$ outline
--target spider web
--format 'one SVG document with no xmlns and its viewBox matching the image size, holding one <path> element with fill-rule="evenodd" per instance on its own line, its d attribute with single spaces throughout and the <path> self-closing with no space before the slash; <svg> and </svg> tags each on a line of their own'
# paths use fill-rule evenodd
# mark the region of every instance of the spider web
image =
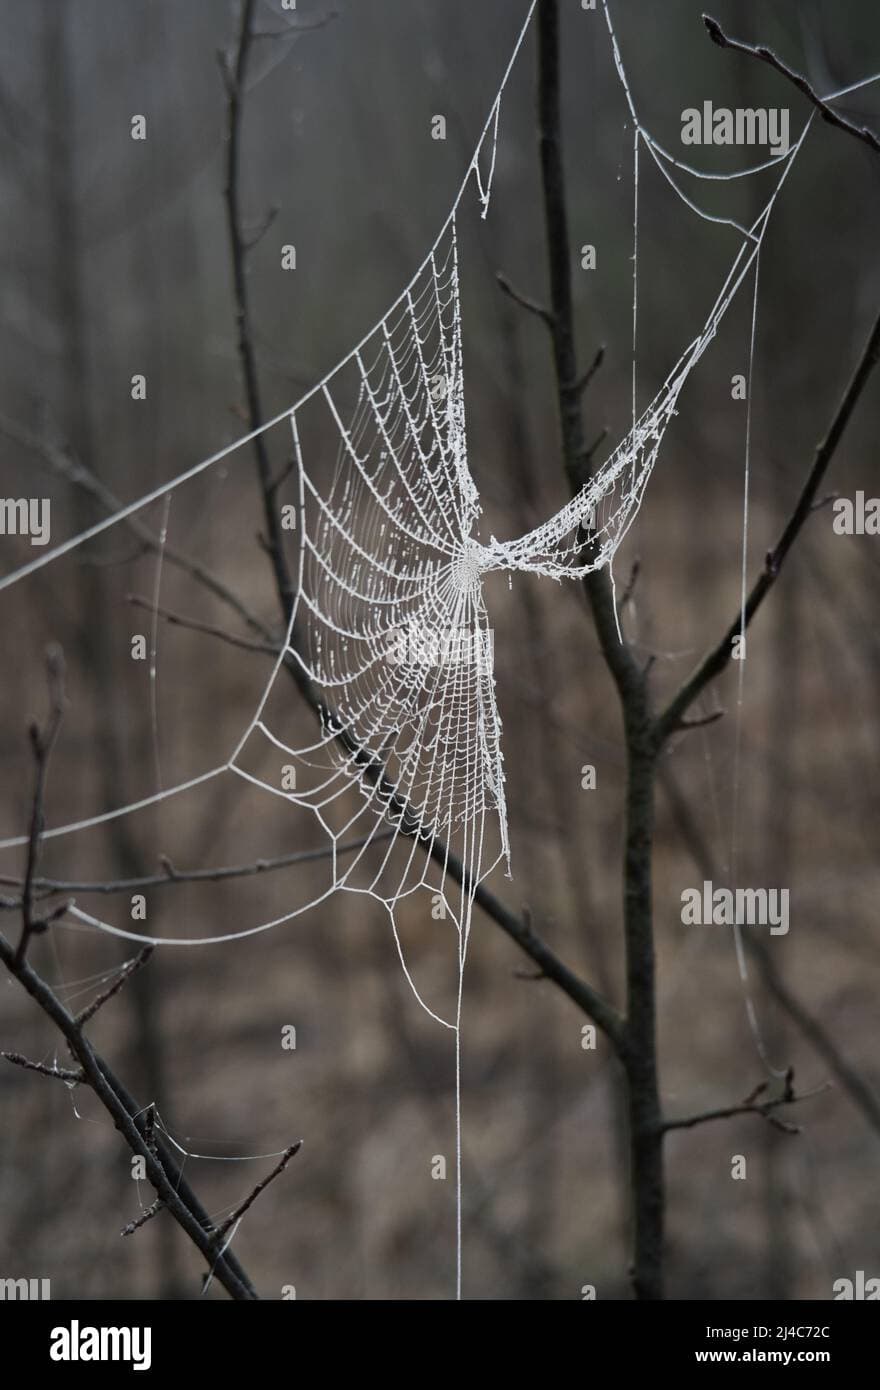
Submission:
<svg viewBox="0 0 880 1390">
<path fill-rule="evenodd" d="M 463 958 L 475 885 L 508 851 L 499 719 L 495 697 L 490 632 L 480 581 L 479 548 L 470 536 L 480 505 L 467 462 L 456 224 L 454 217 L 399 305 L 314 399 L 324 415 L 317 433 L 336 432 L 339 441 L 330 481 L 322 486 L 309 470 L 295 411 L 290 422 L 298 479 L 299 575 L 288 635 L 251 724 L 229 762 L 233 773 L 314 812 L 333 844 L 359 836 L 364 843 L 344 867 L 333 859 L 333 887 L 366 892 L 386 903 L 394 926 L 394 907 L 404 896 L 429 884 L 425 874 L 432 860 L 440 864 L 439 894 L 458 929 Z M 296 662 L 320 721 L 319 736 L 307 746 L 292 747 L 265 714 L 285 662 Z M 284 755 L 289 789 L 281 791 L 247 769 L 247 756 L 262 742 Z M 390 824 L 393 834 L 378 841 L 376 831 Z M 448 868 L 454 862 L 460 882 L 450 883 Z M 353 812 L 349 794 L 352 785 L 360 792 Z"/>
<path fill-rule="evenodd" d="M 281 421 L 290 428 L 298 481 L 298 570 L 294 610 L 255 712 L 226 762 L 144 799 L 44 833 L 46 839 L 86 830 L 231 772 L 274 796 L 313 810 L 334 845 L 366 830 L 365 842 L 345 868 L 334 861 L 332 888 L 368 892 L 392 907 L 425 881 L 424 861 L 432 858 L 444 867 L 440 891 L 465 943 L 475 887 L 509 852 L 500 720 L 495 693 L 492 636 L 481 580 L 488 571 L 533 572 L 555 579 L 578 578 L 611 564 L 641 504 L 680 393 L 757 258 L 773 205 L 801 142 L 794 146 L 773 195 L 741 244 L 699 336 L 687 347 L 650 403 L 576 496 L 535 529 L 514 540 L 479 539 L 480 499 L 468 466 L 457 228 L 458 206 L 473 176 L 486 214 L 490 183 L 482 184 L 479 160 L 487 135 L 495 133 L 500 91 L 455 205 L 427 257 L 394 305 L 347 357 L 298 402 L 273 420 L 157 490 L 0 580 L 1 590 L 172 491 Z M 321 725 L 315 742 L 294 747 L 266 714 L 280 674 L 293 662 Z M 269 782 L 248 767 L 248 756 L 261 741 L 290 758 L 288 788 Z M 313 462 L 301 438 L 300 421 L 318 412 L 311 429 L 322 440 Z M 80 916 L 117 934 L 158 944 L 186 944 L 179 938 L 156 939 Z M 250 935 L 296 916 L 298 912 L 222 937 L 197 938 L 204 943 Z M 384 844 L 381 861 L 365 882 L 357 882 L 375 843 Z M 329 482 L 322 481 L 328 436 L 337 440 Z M 355 786 L 360 802 L 351 814 L 344 794 Z M 409 845 L 402 866 L 393 853 L 398 838 Z M 0 849 L 26 844 L 24 836 L 0 841 Z"/>
<path fill-rule="evenodd" d="M 473 181 L 486 217 L 491 194 L 502 95 L 536 7 L 533 0 L 457 197 L 436 241 L 398 299 L 349 354 L 294 406 L 153 492 L 0 580 L 0 590 L 170 493 L 279 423 L 288 422 L 296 466 L 298 570 L 293 610 L 257 708 L 226 762 L 137 802 L 44 833 L 46 839 L 76 833 L 228 775 L 314 814 L 332 847 L 330 885 L 320 897 L 275 919 L 217 937 L 156 938 L 98 919 L 72 903 L 68 914 L 80 923 L 118 936 L 162 945 L 206 944 L 246 937 L 288 921 L 340 890 L 367 894 L 385 904 L 407 981 L 423 1009 L 456 1035 L 459 1292 L 461 1243 L 460 1042 L 462 983 L 476 887 L 509 853 L 500 716 L 496 699 L 491 625 L 483 594 L 483 576 L 493 570 L 534 572 L 557 580 L 582 576 L 611 564 L 638 511 L 683 386 L 708 347 L 737 291 L 756 265 L 772 208 L 807 131 L 786 155 L 731 178 L 779 165 L 782 172 L 766 206 L 750 228 L 704 213 L 682 192 L 669 168 L 708 177 L 671 157 L 639 122 L 607 8 L 603 3 L 615 63 L 633 120 L 633 416 L 631 426 L 576 496 L 536 528 L 515 540 L 479 539 L 480 499 L 468 465 L 457 222 L 462 199 Z M 636 415 L 635 374 L 639 149 L 645 149 L 689 209 L 741 232 L 741 243 L 698 337 L 688 345 L 645 410 Z M 407 966 L 394 915 L 400 902 L 422 888 L 434 892 L 457 931 L 458 991 L 454 1018 L 442 1018 L 421 996 Z M 307 744 L 292 741 L 274 692 L 291 666 L 318 719 L 316 737 Z M 284 780 L 270 783 L 263 770 L 266 752 L 284 757 Z M 359 844 L 353 857 L 336 853 L 354 837 Z M 27 843 L 24 836 L 0 841 L 0 850 Z M 327 440 L 336 458 L 327 470 Z"/>
</svg>

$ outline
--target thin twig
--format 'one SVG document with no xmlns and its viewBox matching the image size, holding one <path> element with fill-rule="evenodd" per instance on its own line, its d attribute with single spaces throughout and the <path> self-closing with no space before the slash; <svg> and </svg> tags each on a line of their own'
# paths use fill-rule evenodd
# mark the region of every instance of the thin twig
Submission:
<svg viewBox="0 0 880 1390">
<path fill-rule="evenodd" d="M 573 384 L 573 389 L 580 394 L 584 392 L 603 363 L 606 349 L 604 344 L 599 346 L 591 363 Z"/>
<path fill-rule="evenodd" d="M 105 513 L 112 515 L 123 509 L 123 502 L 83 463 L 70 451 L 35 435 L 16 422 L 0 415 L 0 433 L 41 458 L 55 472 L 97 502 Z M 272 634 L 234 591 L 205 566 L 171 545 L 165 544 L 164 562 L 188 574 L 244 620 L 248 628 L 270 641 Z M 136 514 L 125 518 L 123 524 L 141 543 L 152 551 L 159 551 L 161 540 Z"/>
<path fill-rule="evenodd" d="M 500 272 L 496 272 L 496 280 L 502 291 L 521 307 L 540 318 L 552 332 L 554 327 L 554 315 L 547 307 L 528 297 L 515 288 L 509 280 Z"/>
<path fill-rule="evenodd" d="M 65 708 L 63 655 L 59 647 L 51 647 L 47 653 L 46 659 L 50 701 L 50 714 L 46 730 L 42 734 L 36 723 L 30 727 L 30 738 L 36 765 L 35 780 L 22 899 L 22 929 L 16 953 L 16 964 L 21 965 L 25 958 L 30 939 L 34 933 L 44 929 L 46 923 L 35 919 L 33 912 L 33 886 L 45 822 L 44 806 L 48 765 L 52 750 L 58 735 Z"/>
<path fill-rule="evenodd" d="M 880 1098 L 856 1067 L 845 1057 L 826 1028 L 801 1002 L 783 980 L 765 944 L 750 936 L 746 942 L 751 954 L 757 962 L 766 987 L 828 1067 L 875 1133 L 880 1135 Z"/>
<path fill-rule="evenodd" d="M 680 731 L 692 730 L 708 726 L 723 718 L 726 712 L 724 709 L 718 709 L 705 716 L 690 718 L 684 718 L 680 719 L 676 727 Z"/>
<path fill-rule="evenodd" d="M 215 1230 L 214 1239 L 219 1243 L 232 1226 L 243 1216 L 269 1184 L 283 1172 L 291 1159 L 300 1149 L 303 1141 L 298 1141 L 286 1149 L 279 1162 L 273 1170 L 265 1178 L 258 1182 L 247 1198 L 239 1204 L 224 1222 Z"/>
<path fill-rule="evenodd" d="M 491 918 L 534 962 L 545 978 L 552 980 L 606 1035 L 620 1058 L 626 1053 L 628 1045 L 625 1021 L 618 1010 L 596 989 L 564 963 L 533 929 L 530 919 L 524 920 L 511 911 L 481 883 L 474 886 L 474 900 Z M 431 856 L 438 865 L 448 866 L 447 871 L 467 892 L 469 880 L 463 866 L 451 851 L 436 840 L 431 850 Z"/>
<path fill-rule="evenodd" d="M 823 509 L 837 500 L 840 495 L 836 492 L 827 494 L 813 502 L 812 507 L 812 511 L 818 511 Z"/>
<path fill-rule="evenodd" d="M 618 606 L 618 614 L 622 614 L 633 595 L 641 572 L 641 563 L 639 559 L 635 559 L 633 563 L 631 569 L 626 585 L 621 596 Z"/>
<path fill-rule="evenodd" d="M 164 1209 L 164 1203 L 161 1198 L 156 1197 L 150 1207 L 143 1212 L 138 1218 L 131 1222 L 119 1233 L 124 1237 L 130 1236 L 143 1226 L 159 1212 Z"/>
<path fill-rule="evenodd" d="M 279 205 L 272 205 L 256 229 L 250 235 L 247 239 L 245 245 L 248 252 L 254 249 L 264 237 L 276 218 L 280 210 Z"/>
<path fill-rule="evenodd" d="M 718 21 L 704 13 L 702 18 L 710 37 L 718 46 L 740 52 L 766 63 L 792 83 L 820 112 L 824 120 L 862 141 L 876 152 L 880 152 L 880 138 L 866 126 L 859 126 L 842 116 L 824 99 L 818 95 L 805 77 L 791 68 L 771 50 L 764 45 L 756 46 L 727 36 Z"/>
<path fill-rule="evenodd" d="M 297 466 L 295 456 L 292 456 L 271 482 L 270 485 L 270 491 L 274 496 L 280 489 L 289 476 L 293 473 Z"/>
<path fill-rule="evenodd" d="M 34 880 L 34 891 L 38 894 L 70 893 L 123 894 L 177 883 L 221 881 L 267 873 L 288 867 L 333 857 L 333 845 L 311 850 L 295 852 L 272 859 L 261 859 L 248 864 L 192 870 L 181 870 L 175 867 L 167 857 L 162 858 L 162 872 L 154 875 L 118 880 L 86 881 L 67 881 L 39 878 Z M 336 847 L 335 854 L 339 856 L 361 849 L 367 844 L 385 841 L 396 832 L 392 829 L 388 829 L 350 841 Z M 20 909 L 20 899 L 0 901 L 0 909 Z M 10 886 L 20 887 L 20 880 L 0 876 L 0 883 Z"/>
<path fill-rule="evenodd" d="M 0 1051 L 0 1056 L 12 1064 L 54 1079 L 58 1079 L 70 1084 L 78 1084 L 83 1081 L 84 1074 L 81 1069 L 75 1070 L 48 1066 L 31 1060 L 19 1053 L 7 1051 Z"/>
<path fill-rule="evenodd" d="M 132 976 L 147 963 L 153 952 L 153 947 L 149 945 L 141 950 L 137 956 L 127 963 L 113 983 L 86 1006 L 76 1017 L 75 1022 L 80 1029 L 94 1017 L 101 1007 L 118 993 Z"/>
<path fill-rule="evenodd" d="M 591 464 L 593 457 L 599 447 L 608 435 L 609 431 L 608 427 L 604 426 L 600 430 L 591 443 L 581 453 L 580 458 L 584 466 L 587 467 Z"/>
<path fill-rule="evenodd" d="M 830 1081 L 810 1091 L 796 1094 L 788 1085 L 783 1095 L 768 1101 L 747 1100 L 737 1105 L 719 1108 L 679 1119 L 664 1120 L 660 1127 L 663 1134 L 673 1130 L 692 1128 L 705 1123 L 751 1114 L 770 1120 L 774 1111 L 784 1106 L 799 1103 L 831 1089 Z M 774 1117 L 774 1123 L 788 1133 L 799 1133 L 798 1127 L 782 1123 Z"/>
<path fill-rule="evenodd" d="M 336 10 L 331 10 L 326 13 L 315 17 L 291 19 L 284 28 L 277 30 L 254 30 L 251 36 L 254 41 L 283 39 L 294 38 L 303 33 L 321 28 L 338 16 Z"/>
<path fill-rule="evenodd" d="M 139 595 L 129 594 L 126 599 L 132 606 L 148 610 L 171 625 L 179 626 L 218 638 L 231 645 L 247 650 L 277 657 L 279 649 L 277 644 L 250 639 L 227 631 L 216 626 L 166 609 Z"/>
</svg>

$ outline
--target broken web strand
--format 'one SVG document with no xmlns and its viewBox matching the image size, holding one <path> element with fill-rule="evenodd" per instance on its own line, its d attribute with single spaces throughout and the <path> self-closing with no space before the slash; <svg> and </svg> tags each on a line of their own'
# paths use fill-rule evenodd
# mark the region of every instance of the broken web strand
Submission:
<svg viewBox="0 0 880 1390">
<path fill-rule="evenodd" d="M 160 743 L 158 700 L 158 641 L 159 605 L 163 572 L 163 565 L 168 532 L 172 494 L 168 493 L 164 499 L 159 537 L 159 547 L 156 561 L 151 619 L 150 656 L 149 676 L 150 690 L 151 733 L 156 787 L 158 793 L 162 790 L 161 752 Z"/>
<path fill-rule="evenodd" d="M 732 874 L 735 880 L 738 867 L 742 737 L 747 641 L 746 622 L 750 479 L 751 473 L 752 406 L 759 284 L 760 252 L 774 202 L 797 157 L 816 114 L 811 113 L 796 144 L 789 153 L 790 157 L 768 207 L 755 254 L 755 266 L 748 360 L 747 402 L 744 453 L 743 510 L 740 586 L 740 638 L 742 657 L 737 677 L 737 713 L 736 718 L 730 864 Z M 768 1074 L 776 1079 L 785 1079 L 787 1068 L 774 1066 L 768 1051 L 751 987 L 741 925 L 734 921 L 734 938 L 737 966 L 748 1025 L 757 1053 Z"/>
<path fill-rule="evenodd" d="M 760 225 L 753 254 L 754 278 L 748 361 L 748 380 L 744 456 L 740 604 L 740 642 L 741 658 L 737 681 L 737 705 L 732 803 L 730 864 L 733 877 L 737 875 L 742 733 L 746 648 L 747 559 L 748 551 L 753 375 L 757 317 L 760 253 L 773 205 L 801 147 L 814 118 L 812 112 L 795 146 L 784 154 L 753 168 L 724 175 L 708 174 L 673 158 L 645 130 L 644 137 L 657 166 L 683 202 L 705 220 L 729 224 L 753 240 Z M 729 179 L 742 177 L 784 163 L 782 175 L 769 203 L 749 232 L 732 220 L 715 217 L 704 212 L 685 195 L 661 164 L 660 157 L 698 178 Z M 734 921 L 734 939 L 738 971 L 749 1028 L 758 1054 L 768 1074 L 779 1080 L 785 1077 L 787 1069 L 775 1067 L 770 1060 L 750 985 L 741 925 Z M 607 4 L 602 2 L 612 40 L 616 65 L 636 127 L 636 145 L 640 128 L 613 29 Z M 877 78 L 872 78 L 845 90 L 853 90 Z"/>
<path fill-rule="evenodd" d="M 746 655 L 746 620 L 752 423 L 752 402 L 759 285 L 760 244 L 755 260 L 748 362 L 743 483 L 740 603 L 740 659 L 737 677 L 737 700 L 731 821 L 731 846 L 729 860 L 734 884 L 738 878 L 742 740 Z M 777 1068 L 771 1062 L 760 1024 L 757 1007 L 751 989 L 742 928 L 734 913 L 733 933 L 738 971 L 748 1025 L 755 1047 L 768 1075 L 776 1079 L 784 1079 L 788 1068 Z"/>
<path fill-rule="evenodd" d="M 494 117 L 492 137 L 490 163 L 485 186 L 484 187 L 479 166 L 478 154 L 474 156 L 473 166 L 479 197 L 482 204 L 481 218 L 485 220 L 487 216 L 496 161 L 499 117 L 501 100 L 499 95 L 494 108 Z"/>
<path fill-rule="evenodd" d="M 753 260 L 756 260 L 769 220 L 770 213 L 784 181 L 790 171 L 812 121 L 811 115 L 798 141 L 786 154 L 750 170 L 736 171 L 732 174 L 722 175 L 707 174 L 672 158 L 667 152 L 661 151 L 669 161 L 700 178 L 726 178 L 741 177 L 769 167 L 778 162 L 784 164 L 782 175 L 767 205 L 751 228 L 746 229 L 727 219 L 718 219 L 700 209 L 671 181 L 674 189 L 683 202 L 706 221 L 721 222 L 734 227 L 753 243 L 753 251 L 730 293 L 725 293 L 730 277 L 710 317 L 707 330 L 697 342 L 696 348 L 681 376 L 683 378 L 704 350 L 710 336 L 714 335 L 717 324 Z M 659 166 L 655 150 L 661 149 L 648 131 L 642 126 L 638 118 L 613 28 L 607 2 L 603 0 L 603 8 L 611 40 L 615 64 L 636 130 L 636 144 L 641 135 Z M 634 183 L 637 191 L 637 163 L 636 159 Z M 634 301 L 637 294 L 637 284 L 634 284 Z M 636 310 L 634 305 L 634 323 L 636 319 Z"/>
</svg>

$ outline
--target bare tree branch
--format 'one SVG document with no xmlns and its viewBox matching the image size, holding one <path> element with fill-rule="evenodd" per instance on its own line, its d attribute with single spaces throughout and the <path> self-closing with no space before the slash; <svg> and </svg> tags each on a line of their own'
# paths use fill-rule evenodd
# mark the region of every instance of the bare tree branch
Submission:
<svg viewBox="0 0 880 1390">
<path fill-rule="evenodd" d="M 84 1073 L 80 1070 L 60 1068 L 56 1066 L 50 1067 L 45 1064 L 33 1061 L 16 1052 L 0 1051 L 0 1056 L 12 1064 L 54 1079 L 58 1079 L 70 1084 L 78 1084 L 84 1079 Z"/>
<path fill-rule="evenodd" d="M 718 709 L 707 715 L 693 718 L 681 718 L 676 726 L 677 730 L 682 731 L 691 730 L 705 727 L 714 723 L 723 718 L 726 712 L 724 709 Z"/>
<path fill-rule="evenodd" d="M 26 871 L 21 903 L 23 923 L 21 938 L 15 950 L 0 934 L 0 960 L 61 1032 L 81 1070 L 63 1075 L 62 1079 L 90 1086 L 131 1149 L 145 1161 L 147 1174 L 164 1206 L 218 1273 L 218 1277 L 233 1298 L 257 1298 L 252 1285 L 236 1259 L 225 1255 L 219 1260 L 209 1231 L 210 1222 L 173 1160 L 169 1164 L 155 1142 L 153 1106 L 145 1113 L 137 1107 L 86 1038 L 83 1027 L 106 1002 L 115 995 L 148 958 L 150 947 L 129 963 L 111 987 L 100 994 L 79 1016 L 73 1017 L 44 980 L 33 969 L 25 958 L 30 935 L 44 928 L 49 919 L 38 920 L 33 913 L 34 872 L 43 825 L 43 812 L 49 756 L 64 713 L 63 658 L 60 648 L 52 648 L 47 659 L 51 714 L 45 734 L 32 726 L 31 735 L 37 765 Z M 32 1063 L 17 1053 L 3 1054 L 14 1064 L 58 1078 L 61 1070 Z"/>
<path fill-rule="evenodd" d="M 190 882 L 221 881 L 258 875 L 300 864 L 331 858 L 334 852 L 333 847 L 324 846 L 318 849 L 299 851 L 275 858 L 258 860 L 248 864 L 193 870 L 178 870 L 167 857 L 162 859 L 163 873 L 121 880 L 80 881 L 39 878 L 34 880 L 33 888 L 36 894 L 72 893 L 125 894 L 146 889 Z M 336 847 L 335 854 L 339 856 L 361 849 L 368 843 L 378 843 L 390 838 L 394 831 L 389 829 L 350 841 Z M 2 910 L 18 910 L 21 906 L 21 899 L 8 899 L 0 903 Z M 11 886 L 20 887 L 20 880 L 0 876 L 0 883 Z"/>
<path fill-rule="evenodd" d="M 146 946 L 135 958 L 126 964 L 114 982 L 105 990 L 97 995 L 76 1017 L 75 1022 L 80 1029 L 95 1016 L 102 1006 L 117 994 L 125 985 L 132 975 L 144 966 L 152 955 L 154 947 Z"/>
<path fill-rule="evenodd" d="M 641 563 L 637 558 L 632 565 L 629 577 L 618 604 L 618 615 L 622 614 L 633 595 L 641 572 Z"/>
<path fill-rule="evenodd" d="M 126 1226 L 120 1233 L 124 1238 L 133 1234 L 162 1210 L 164 1209 L 164 1204 L 160 1197 L 156 1197 L 150 1206 L 137 1218 Z"/>
<path fill-rule="evenodd" d="M 656 750 L 652 741 L 646 672 L 640 668 L 629 645 L 619 637 L 613 591 L 605 568 L 586 576 L 584 586 L 604 659 L 616 686 L 624 724 L 627 756 L 626 828 L 623 905 L 627 992 L 626 1020 L 619 1032 L 618 1052 L 623 1063 L 627 1086 L 632 1204 L 634 1223 L 633 1282 L 637 1297 L 650 1300 L 662 1298 L 664 1203 L 662 1121 L 657 1071 L 655 966 L 652 917 L 652 865 L 653 797 Z M 558 0 L 540 0 L 538 14 L 538 108 L 542 181 L 553 322 L 553 344 L 564 466 L 573 494 L 589 479 L 590 453 L 585 446 L 575 342 L 570 246 L 561 125 Z"/>
<path fill-rule="evenodd" d="M 248 62 L 253 38 L 253 18 L 256 0 L 242 0 L 237 48 L 234 59 L 227 60 L 227 147 L 225 196 L 233 275 L 239 353 L 244 379 L 248 413 L 252 430 L 256 430 L 264 423 L 251 324 L 246 270 L 247 248 L 242 233 L 240 203 L 240 159 L 242 124 L 242 106 Z M 264 435 L 258 432 L 252 442 L 262 498 L 269 552 L 286 622 L 290 620 L 295 598 L 294 584 L 286 557 L 279 514 L 274 502 L 271 465 Z"/>
<path fill-rule="evenodd" d="M 249 252 L 255 248 L 264 237 L 271 226 L 274 222 L 280 210 L 279 205 L 272 205 L 267 212 L 255 230 L 250 234 L 245 243 L 246 249 Z"/>
<path fill-rule="evenodd" d="M 880 138 L 866 126 L 859 126 L 842 116 L 824 99 L 818 95 L 805 77 L 792 69 L 767 46 L 755 46 L 727 36 L 718 21 L 704 13 L 702 18 L 710 37 L 718 46 L 749 55 L 767 64 L 793 84 L 818 110 L 824 120 L 862 141 L 876 152 L 880 152 Z"/>
<path fill-rule="evenodd" d="M 45 818 L 44 802 L 49 759 L 59 731 L 65 708 L 63 656 L 59 647 L 51 647 L 47 653 L 47 668 L 50 697 L 50 714 L 46 730 L 42 734 L 37 724 L 32 724 L 29 732 L 36 765 L 35 786 L 33 797 L 22 900 L 22 929 L 15 957 L 17 965 L 23 964 L 31 936 L 44 929 L 45 923 L 36 919 L 33 912 L 33 888 Z"/>
<path fill-rule="evenodd" d="M 303 1141 L 297 1141 L 287 1148 L 276 1166 L 265 1178 L 258 1182 L 248 1197 L 244 1199 L 215 1231 L 215 1241 L 219 1242 L 223 1237 L 254 1203 L 260 1195 L 286 1168 L 290 1160 L 300 1149 Z"/>
<path fill-rule="evenodd" d="M 122 509 L 123 504 L 83 462 L 67 449 L 54 444 L 32 433 L 16 422 L 0 415 L 0 433 L 41 458 L 56 475 L 63 478 L 95 500 L 105 512 L 112 515 Z M 250 629 L 271 642 L 273 635 L 233 590 L 203 565 L 167 542 L 163 550 L 164 562 L 187 573 L 239 616 Z M 123 524 L 149 551 L 159 551 L 162 544 L 159 537 L 135 514 L 125 518 Z"/>
<path fill-rule="evenodd" d="M 64 1036 L 72 1053 L 82 1067 L 82 1080 L 89 1084 L 133 1153 L 143 1159 L 148 1178 L 173 1218 L 203 1255 L 210 1266 L 216 1265 L 216 1276 L 234 1299 L 255 1299 L 257 1295 L 240 1265 L 226 1252 L 218 1259 L 210 1222 L 176 1165 L 163 1150 L 160 1157 L 143 1138 L 145 1122 L 141 1111 L 141 1128 L 137 1124 L 138 1109 L 94 1049 L 77 1022 L 46 983 L 25 960 L 19 960 L 11 945 L 0 934 L 0 959 Z"/>
<path fill-rule="evenodd" d="M 777 579 L 788 553 L 812 512 L 816 495 L 869 379 L 880 358 L 880 315 L 878 315 L 856 367 L 801 490 L 795 506 L 775 546 L 767 555 L 763 569 L 751 589 L 745 605 L 745 628 L 749 625 Z M 742 632 L 742 615 L 738 613 L 717 645 L 706 655 L 654 723 L 653 736 L 659 747 L 680 723 L 688 708 L 708 684 L 725 670 L 732 658 L 734 641 Z"/>
<path fill-rule="evenodd" d="M 750 952 L 757 962 L 766 987 L 821 1058 L 876 1134 L 880 1136 L 880 1098 L 860 1073 L 844 1055 L 826 1028 L 797 997 L 782 978 L 777 966 L 764 944 L 749 938 Z"/>
<path fill-rule="evenodd" d="M 785 1106 L 796 1104 L 825 1092 L 831 1088 L 829 1082 L 808 1092 L 796 1094 L 789 1082 L 782 1095 L 767 1101 L 748 1100 L 739 1104 L 707 1111 L 683 1118 L 666 1120 L 662 1124 L 662 1132 L 666 1133 L 673 1130 L 688 1129 L 717 1120 L 733 1118 L 743 1115 L 752 1114 L 771 1121 L 788 1133 L 800 1133 L 798 1127 L 782 1123 L 774 1116 L 773 1112 Z"/>
<path fill-rule="evenodd" d="M 331 9 L 326 14 L 306 19 L 299 18 L 295 20 L 291 19 L 284 28 L 276 30 L 255 30 L 252 35 L 253 40 L 271 40 L 296 38 L 303 33 L 321 28 L 335 18 L 338 13 Z"/>
<path fill-rule="evenodd" d="M 554 329 L 554 317 L 552 312 L 543 305 L 525 295 L 513 286 L 511 282 L 500 272 L 496 272 L 496 280 L 502 291 L 521 307 L 541 319 L 552 333 Z"/>
<path fill-rule="evenodd" d="M 216 626 L 199 620 L 175 613 L 139 595 L 129 594 L 126 599 L 134 607 L 144 609 L 159 616 L 170 625 L 175 625 L 215 637 L 238 648 L 265 654 L 277 657 L 279 649 L 277 644 L 249 639 L 227 631 Z"/>
<path fill-rule="evenodd" d="M 534 961 L 542 977 L 551 980 L 591 1019 L 600 1027 L 613 1045 L 618 1055 L 622 1055 L 627 1046 L 627 1041 L 624 1020 L 611 1003 L 599 992 L 562 962 L 534 931 L 529 920 L 524 920 L 511 912 L 480 883 L 475 889 L 475 901 L 516 944 Z M 458 882 L 465 878 L 460 864 L 456 863 L 453 873 Z M 438 853 L 435 857 L 438 862 L 443 862 Z"/>
<path fill-rule="evenodd" d="M 839 1085 L 878 1136 L 880 1136 L 880 1099 L 862 1076 L 843 1054 L 827 1029 L 801 1001 L 784 981 L 766 946 L 755 937 L 750 935 L 745 938 L 746 951 L 759 967 L 765 986 L 811 1046 L 824 1061 Z M 719 867 L 668 763 L 662 763 L 660 773 L 660 783 L 667 796 L 675 823 L 693 859 L 705 878 L 716 881 Z"/>
<path fill-rule="evenodd" d="M 574 389 L 581 394 L 585 391 L 601 366 L 604 360 L 606 348 L 603 343 L 597 350 L 595 355 L 591 363 L 574 383 Z"/>
</svg>

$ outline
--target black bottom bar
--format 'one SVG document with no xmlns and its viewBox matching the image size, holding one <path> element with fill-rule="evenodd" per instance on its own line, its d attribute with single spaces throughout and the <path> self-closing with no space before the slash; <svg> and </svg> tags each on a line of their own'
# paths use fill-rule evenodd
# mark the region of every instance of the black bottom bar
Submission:
<svg viewBox="0 0 880 1390">
<path fill-rule="evenodd" d="M 423 1367 L 434 1384 L 445 1370 L 452 1376 L 465 1372 L 474 1353 L 496 1373 L 510 1365 L 522 1372 L 524 1356 L 553 1375 L 561 1360 L 593 1369 L 666 1371 L 692 1367 L 697 1376 L 725 1367 L 775 1366 L 782 1372 L 813 1366 L 840 1373 L 875 1364 L 880 1318 L 872 1302 L 724 1303 L 604 1303 L 504 1305 L 486 1301 L 457 1304 L 334 1302 L 266 1302 L 235 1304 L 213 1299 L 208 1302 L 0 1302 L 0 1334 L 6 1347 L 23 1350 L 28 1371 L 46 1372 L 61 1383 L 73 1377 L 101 1380 L 103 1373 L 149 1375 L 221 1376 L 224 1385 L 240 1374 L 311 1379 L 314 1373 L 344 1374 L 348 1360 L 358 1380 L 389 1372 L 418 1380 Z"/>
</svg>

